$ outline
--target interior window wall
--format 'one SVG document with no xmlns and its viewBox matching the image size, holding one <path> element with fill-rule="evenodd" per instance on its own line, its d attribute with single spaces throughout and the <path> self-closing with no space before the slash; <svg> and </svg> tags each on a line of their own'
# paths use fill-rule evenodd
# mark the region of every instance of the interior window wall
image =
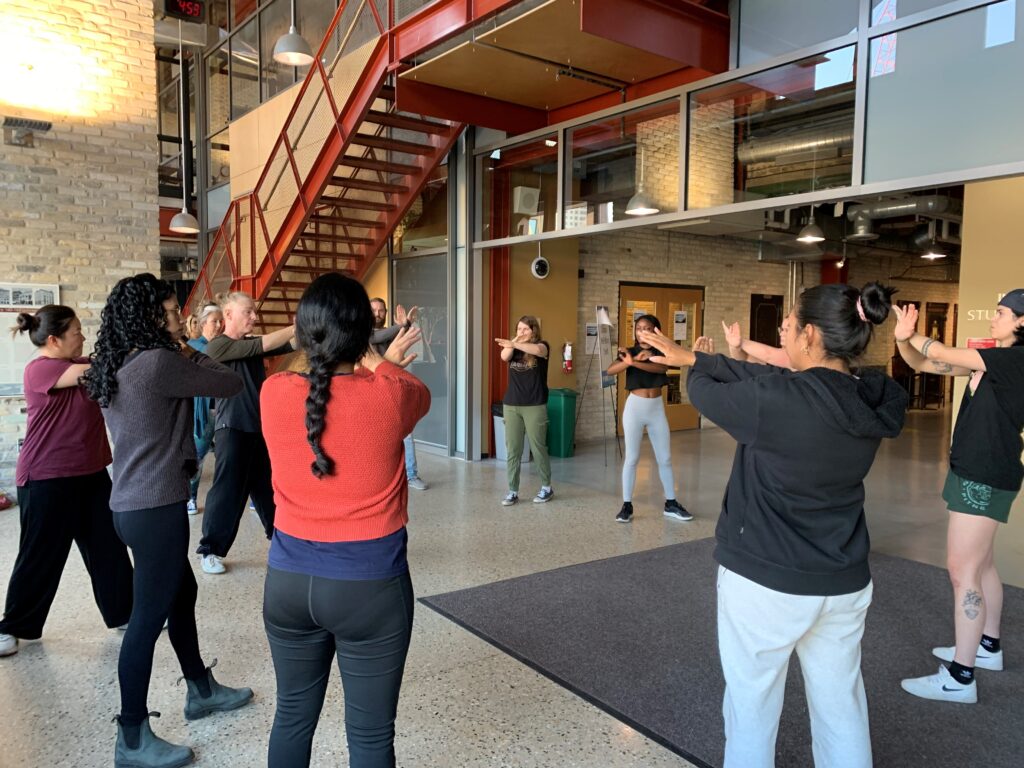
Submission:
<svg viewBox="0 0 1024 768">
<path fill-rule="evenodd" d="M 478 157 L 478 183 L 482 198 L 481 239 L 496 239 L 510 236 L 534 234 L 554 230 L 557 207 L 557 185 L 558 155 L 557 134 L 551 134 L 516 146 L 503 148 Z"/>
<path fill-rule="evenodd" d="M 847 47 L 689 94 L 689 139 L 687 201 L 690 210 L 849 185 L 852 180 L 855 87 L 854 46 Z"/>
<path fill-rule="evenodd" d="M 849 34 L 857 30 L 860 0 L 756 0 L 743 0 L 739 5 L 739 66 L 747 66 Z M 887 0 L 878 5 L 896 5 L 896 0 Z M 901 4 L 909 0 L 900 0 Z"/>
</svg>

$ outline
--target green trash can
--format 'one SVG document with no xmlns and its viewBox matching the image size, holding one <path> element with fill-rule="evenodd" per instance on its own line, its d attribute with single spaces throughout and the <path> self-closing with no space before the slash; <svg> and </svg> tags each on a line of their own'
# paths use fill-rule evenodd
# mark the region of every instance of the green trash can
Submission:
<svg viewBox="0 0 1024 768">
<path fill-rule="evenodd" d="M 550 456 L 566 458 L 573 456 L 574 446 L 574 437 L 577 391 L 567 388 L 549 390 L 548 410 L 549 420 L 547 443 Z"/>
</svg>

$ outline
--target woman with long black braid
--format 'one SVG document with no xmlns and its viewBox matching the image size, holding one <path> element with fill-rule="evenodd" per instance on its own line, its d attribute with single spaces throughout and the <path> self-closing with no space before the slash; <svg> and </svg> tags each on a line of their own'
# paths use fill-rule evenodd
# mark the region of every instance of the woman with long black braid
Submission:
<svg viewBox="0 0 1024 768">
<path fill-rule="evenodd" d="M 115 285 L 102 312 L 101 327 L 85 383 L 91 397 L 100 404 L 114 441 L 112 506 L 115 530 L 134 555 L 134 608 L 122 644 L 118 667 L 121 701 L 115 757 L 116 768 L 175 768 L 193 761 L 192 749 L 162 740 L 151 731 L 147 699 L 155 645 L 165 622 L 187 686 L 185 716 L 189 720 L 242 706 L 253 698 L 250 688 L 235 689 L 220 685 L 201 659 L 195 617 L 197 586 L 188 558 L 189 527 L 185 510 L 197 458 L 192 432 L 194 396 L 229 397 L 241 390 L 241 380 L 231 371 L 181 342 L 181 314 L 172 285 L 147 273 L 123 279 Z"/>
<path fill-rule="evenodd" d="M 403 439 L 429 410 L 430 393 L 421 381 L 401 369 L 413 359 L 406 352 L 419 336 L 419 329 L 401 330 L 383 358 L 369 345 L 373 318 L 367 293 L 357 281 L 332 272 L 315 280 L 304 293 L 296 314 L 296 337 L 308 360 L 308 373 L 279 373 L 266 380 L 261 395 L 264 436 L 269 450 L 277 509 L 265 587 L 264 619 L 277 679 L 277 708 L 269 746 L 268 768 L 304 768 L 310 764 L 312 743 L 333 662 L 336 657 L 345 693 L 345 718 L 350 767 L 387 768 L 395 765 L 394 738 L 398 698 L 411 635 L 414 597 L 406 558 L 408 485 L 405 471 Z"/>
</svg>

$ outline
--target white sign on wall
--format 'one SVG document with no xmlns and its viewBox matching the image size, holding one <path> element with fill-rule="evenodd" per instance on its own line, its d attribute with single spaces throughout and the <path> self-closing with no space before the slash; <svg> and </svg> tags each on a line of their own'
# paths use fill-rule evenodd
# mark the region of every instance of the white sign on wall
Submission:
<svg viewBox="0 0 1024 768">
<path fill-rule="evenodd" d="M 48 304 L 59 303 L 59 285 L 0 283 L 0 333 L 6 333 L 16 325 L 17 315 L 22 312 L 32 313 L 39 308 Z M 20 397 L 24 395 L 23 384 L 24 367 L 36 354 L 37 350 L 26 334 L 16 334 L 12 340 L 9 335 L 0 344 L 0 397 Z"/>
</svg>

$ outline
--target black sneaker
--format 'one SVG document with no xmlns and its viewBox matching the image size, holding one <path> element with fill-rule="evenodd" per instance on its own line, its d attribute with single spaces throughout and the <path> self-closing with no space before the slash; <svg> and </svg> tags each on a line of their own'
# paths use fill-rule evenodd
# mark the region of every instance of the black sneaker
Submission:
<svg viewBox="0 0 1024 768">
<path fill-rule="evenodd" d="M 630 523 L 633 515 L 633 507 L 631 502 L 624 502 L 619 512 L 615 518 L 617 522 L 624 523 Z"/>
<path fill-rule="evenodd" d="M 665 501 L 664 510 L 664 515 L 671 518 L 682 521 L 692 521 L 694 516 L 690 513 L 674 499 L 670 499 Z"/>
</svg>

